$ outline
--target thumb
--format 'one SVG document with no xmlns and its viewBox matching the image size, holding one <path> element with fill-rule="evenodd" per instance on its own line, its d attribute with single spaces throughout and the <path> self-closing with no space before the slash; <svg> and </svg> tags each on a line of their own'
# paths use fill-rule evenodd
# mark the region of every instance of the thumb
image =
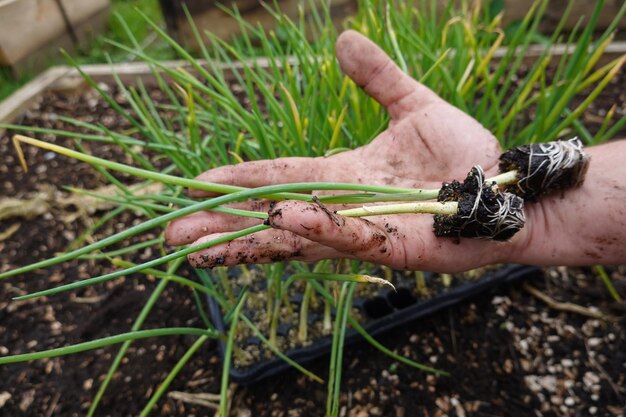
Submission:
<svg viewBox="0 0 626 417">
<path fill-rule="evenodd" d="M 339 37 L 336 44 L 336 54 L 342 70 L 360 87 L 369 95 L 386 108 L 394 120 L 400 118 L 406 113 L 416 111 L 433 102 L 441 100 L 435 93 L 402 71 L 383 50 L 366 37 L 355 31 L 349 30 L 342 33 Z"/>
</svg>

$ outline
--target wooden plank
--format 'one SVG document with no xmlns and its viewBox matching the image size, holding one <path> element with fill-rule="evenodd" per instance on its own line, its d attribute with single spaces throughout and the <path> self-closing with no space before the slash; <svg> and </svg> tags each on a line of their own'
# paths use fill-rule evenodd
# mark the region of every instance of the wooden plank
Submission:
<svg viewBox="0 0 626 417">
<path fill-rule="evenodd" d="M 10 65 L 21 60 L 32 52 L 38 49 L 50 39 L 58 38 L 65 32 L 66 26 L 61 13 L 55 0 L 6 0 L 0 4 L 0 26 L 2 30 L 0 34 L 0 65 Z"/>
<path fill-rule="evenodd" d="M 76 26 L 88 19 L 98 14 L 103 10 L 110 8 L 110 0 L 59 0 L 67 14 L 69 20 L 72 25 Z"/>
<path fill-rule="evenodd" d="M 83 71 L 97 82 L 110 83 L 115 82 L 114 73 L 126 85 L 135 85 L 140 81 L 147 86 L 151 86 L 156 85 L 157 81 L 153 73 L 155 67 L 143 62 L 132 62 L 111 65 L 107 64 L 93 64 L 80 66 Z M 182 69 L 193 74 L 197 74 L 197 72 L 188 61 L 180 60 L 174 61 L 165 61 L 160 64 L 169 69 Z M 216 64 L 217 67 L 224 72 L 226 79 L 232 78 L 232 69 L 238 70 L 244 68 L 244 63 L 240 62 L 232 64 Z M 55 88 L 61 82 L 76 82 L 76 80 L 82 80 L 82 77 L 76 69 L 72 69 L 63 78 L 52 84 L 48 87 Z M 270 61 L 266 58 L 262 57 L 252 59 L 245 61 L 245 65 L 253 65 L 262 68 L 270 68 Z M 296 65 L 297 61 L 295 57 L 291 57 L 286 60 L 292 65 Z M 197 60 L 202 67 L 207 68 L 208 66 L 204 60 Z M 156 69 L 160 74 L 164 76 L 164 69 Z"/>
<path fill-rule="evenodd" d="M 189 21 L 183 12 L 181 2 L 187 5 L 195 25 L 201 33 L 208 31 L 222 39 L 229 40 L 236 36 L 240 33 L 239 23 L 223 11 L 218 8 L 218 3 L 229 9 L 236 7 L 245 21 L 254 26 L 259 26 L 268 31 L 275 28 L 276 19 L 266 9 L 261 2 L 252 0 L 220 1 L 184 0 L 160 0 L 168 29 L 179 42 L 187 48 L 198 49 L 198 44 Z M 304 6 L 305 23 L 310 23 L 311 7 L 315 7 L 315 2 L 303 2 L 299 0 L 284 0 L 277 2 L 281 12 L 292 20 L 297 22 L 299 18 L 300 6 Z M 357 9 L 357 0 L 332 0 L 330 12 L 334 22 L 338 28 L 344 18 L 355 14 Z M 266 3 L 273 7 L 271 2 Z"/>
<path fill-rule="evenodd" d="M 102 31 L 108 19 L 110 8 L 110 0 L 56 0 L 64 13 L 69 34 L 72 38 L 75 47 L 80 47 L 87 46 L 94 36 L 96 34 Z"/>
<path fill-rule="evenodd" d="M 0 0 L 0 66 L 8 66 L 14 75 L 35 70 L 49 64 L 49 61 L 59 56 L 58 52 L 61 48 L 71 51 L 80 45 L 85 45 L 93 36 L 104 28 L 108 18 L 110 5 L 108 0 L 91 0 L 87 1 L 73 0 L 62 0 L 68 2 L 66 7 L 73 7 L 75 11 L 68 11 L 68 21 L 66 21 L 58 6 L 57 0 Z M 74 7 L 73 2 L 81 2 L 82 7 Z"/>
<path fill-rule="evenodd" d="M 548 4 L 545 14 L 540 26 L 540 30 L 544 33 L 550 33 L 554 30 L 561 19 L 569 1 L 573 1 L 572 10 L 565 23 L 564 28 L 571 31 L 581 20 L 582 28 L 589 19 L 596 4 L 596 1 L 582 0 L 551 0 Z M 528 12 L 535 0 L 505 0 L 503 21 L 505 25 L 513 21 L 521 20 Z M 617 14 L 620 7 L 622 7 L 624 0 L 610 0 L 605 2 L 603 9 L 600 13 L 597 26 L 599 30 L 603 29 L 609 26 Z M 618 28 L 626 29 L 626 15 L 618 24 Z"/>
<path fill-rule="evenodd" d="M 10 63 L 9 69 L 15 75 L 26 73 L 32 73 L 48 66 L 53 62 L 59 60 L 59 50 L 64 49 L 70 53 L 75 50 L 77 46 L 83 46 L 89 42 L 95 34 L 100 33 L 105 27 L 108 20 L 109 12 L 109 7 L 107 6 L 72 27 L 73 34 L 65 30 L 58 37 L 49 39 L 41 45 L 38 49 L 30 51 L 27 55 L 20 59 Z M 3 36 L 0 31 L 0 38 Z M 79 45 L 74 42 L 78 41 Z"/>
<path fill-rule="evenodd" d="M 90 11 L 90 13 L 81 13 L 80 15 L 69 12 L 68 17 L 70 19 L 73 29 L 78 41 L 78 45 L 74 45 L 75 47 L 80 48 L 86 47 L 93 39 L 96 36 L 104 31 L 109 20 L 110 13 L 111 9 L 110 0 L 91 0 L 95 2 L 94 6 Z M 72 2 L 81 2 L 81 0 L 72 0 Z M 61 0 L 65 2 L 69 0 Z"/>
<path fill-rule="evenodd" d="M 139 80 L 146 85 L 154 85 L 156 81 L 153 75 L 151 66 L 142 62 L 109 65 L 105 64 L 84 65 L 81 68 L 98 82 L 110 83 L 114 81 L 113 73 L 117 73 L 123 83 L 131 85 L 136 84 Z M 620 41 L 609 44 L 603 56 L 603 62 L 613 59 L 626 53 L 626 41 Z M 545 47 L 540 44 L 529 47 L 525 57 L 526 63 L 531 64 L 544 53 Z M 573 52 L 574 45 L 557 44 L 550 47 L 550 53 L 555 56 L 561 56 Z M 186 60 L 162 62 L 164 66 L 171 69 L 182 68 L 193 73 L 193 68 Z M 257 66 L 261 68 L 267 68 L 271 65 L 267 58 L 262 57 L 243 61 L 248 65 Z M 217 64 L 217 67 L 226 72 L 227 80 L 232 69 L 243 69 L 244 63 L 238 62 L 233 65 Z M 505 55 L 507 51 L 506 46 L 498 49 L 494 52 L 494 58 L 499 58 Z M 65 75 L 66 79 L 73 78 L 81 78 L 80 74 L 75 69 Z M 287 62 L 292 65 L 298 65 L 296 57 L 290 57 Z M 199 60 L 200 65 L 207 66 L 205 61 Z"/>
<path fill-rule="evenodd" d="M 626 41 L 615 41 L 608 45 L 598 63 L 600 66 L 620 56 L 626 54 Z M 527 64 L 531 64 L 545 52 L 546 47 L 542 45 L 531 45 L 528 49 L 524 58 L 524 59 Z M 556 44 L 549 48 L 550 55 L 557 57 L 572 54 L 576 46 L 574 45 L 560 44 Z M 508 50 L 505 46 L 497 49 L 494 53 L 494 58 L 501 58 L 506 54 Z"/>
<path fill-rule="evenodd" d="M 6 99 L 0 103 L 0 123 L 5 124 L 12 123 L 38 99 L 44 91 L 46 91 L 53 83 L 67 75 L 72 69 L 68 67 L 62 67 L 53 67 L 43 73 L 22 87 Z M 1 135 L 3 130 L 0 130 Z"/>
</svg>

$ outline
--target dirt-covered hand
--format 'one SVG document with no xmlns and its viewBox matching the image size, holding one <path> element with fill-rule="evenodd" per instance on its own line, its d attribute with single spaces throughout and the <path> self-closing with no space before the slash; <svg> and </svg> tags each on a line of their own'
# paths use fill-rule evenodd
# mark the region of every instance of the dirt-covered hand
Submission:
<svg viewBox="0 0 626 417">
<path fill-rule="evenodd" d="M 199 176 L 199 180 L 249 187 L 296 182 L 349 182 L 409 188 L 439 188 L 444 180 L 463 179 L 473 165 L 481 165 L 488 176 L 496 174 L 500 148 L 495 138 L 474 119 L 446 102 L 430 90 L 401 71 L 381 49 L 359 33 L 350 30 L 342 34 L 337 41 L 336 54 L 343 71 L 389 112 L 391 121 L 387 129 L 366 146 L 329 157 L 311 158 L 286 158 L 250 162 L 213 169 Z M 265 263 L 281 260 L 317 260 L 325 258 L 355 258 L 399 268 L 445 271 L 458 271 L 500 260 L 504 244 L 471 240 L 456 241 L 434 237 L 432 216 L 411 214 L 362 218 L 346 218 L 332 215 L 314 204 L 296 201 L 278 202 L 270 211 L 269 202 L 240 203 L 236 207 L 269 212 L 272 229 L 210 248 L 190 255 L 189 260 L 196 268 L 245 263 Z M 169 244 L 178 245 L 207 241 L 222 234 L 258 223 L 258 219 L 240 218 L 212 212 L 200 212 L 173 222 L 167 228 L 166 237 Z M 191 190 L 191 196 L 198 197 L 210 196 L 205 192 Z"/>
</svg>

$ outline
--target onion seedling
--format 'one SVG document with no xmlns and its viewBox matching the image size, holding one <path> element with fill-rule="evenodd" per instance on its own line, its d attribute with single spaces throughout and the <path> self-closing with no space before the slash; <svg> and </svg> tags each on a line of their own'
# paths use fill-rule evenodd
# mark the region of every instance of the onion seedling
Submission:
<svg viewBox="0 0 626 417">
<path fill-rule="evenodd" d="M 508 240 L 523 227 L 525 222 L 524 207 L 524 200 L 534 201 L 541 195 L 576 187 L 582 185 L 589 163 L 589 158 L 583 149 L 582 143 L 577 137 L 569 140 L 518 146 L 502 154 L 500 158 L 500 169 L 504 172 L 493 180 L 485 180 L 484 172 L 480 166 L 473 167 L 462 184 L 456 180 L 449 183 L 443 183 L 438 195 L 438 202 L 426 202 L 368 206 L 353 209 L 339 210 L 337 214 L 348 217 L 362 217 L 380 215 L 412 213 L 434 213 L 434 232 L 439 237 L 464 237 L 497 240 Z M 499 186 L 504 186 L 505 191 L 500 191 Z"/>
<path fill-rule="evenodd" d="M 415 271 L 414 276 L 415 274 L 416 288 L 416 293 L 421 296 L 426 296 L 430 293 L 429 292 L 426 282 L 425 276 L 423 271 Z"/>
</svg>

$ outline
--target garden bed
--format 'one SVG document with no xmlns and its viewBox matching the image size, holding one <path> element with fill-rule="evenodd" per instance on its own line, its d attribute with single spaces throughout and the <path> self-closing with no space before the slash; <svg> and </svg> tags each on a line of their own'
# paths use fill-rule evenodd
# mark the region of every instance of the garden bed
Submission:
<svg viewBox="0 0 626 417">
<path fill-rule="evenodd" d="M 410 323 L 379 338 L 386 346 L 419 362 L 450 372 L 450 377 L 435 376 L 400 365 L 363 343 L 346 351 L 343 392 L 346 415 L 490 415 L 530 415 L 535 410 L 545 415 L 621 415 L 624 403 L 626 326 L 623 306 L 613 302 L 605 288 L 590 270 L 554 269 L 532 283 L 553 298 L 593 307 L 621 319 L 608 322 L 551 310 L 517 284 L 501 288 L 424 319 Z M 63 280 L 93 276 L 110 271 L 108 262 L 80 261 L 2 282 L 0 289 L 0 353 L 4 355 L 56 347 L 127 331 L 156 281 L 137 274 L 69 294 L 22 302 L 8 302 L 14 296 L 43 289 Z M 10 238 L 0 240 L 3 271 L 48 257 L 67 248 L 89 224 L 91 217 L 75 204 L 59 205 L 65 195 L 59 188 L 61 184 L 93 189 L 103 185 L 95 172 L 81 163 L 28 147 L 31 174 L 22 174 L 11 148 L 8 134 L 0 140 L 0 152 L 9 157 L 0 171 L 1 196 L 20 198 L 40 198 L 49 205 L 44 213 L 32 219 L 2 220 L 0 234 L 8 234 L 16 223 L 20 225 Z M 112 347 L 91 353 L 3 367 L 6 376 L 0 383 L 0 410 L 8 415 L 83 415 L 116 350 Z M 135 415 L 163 377 L 193 341 L 189 336 L 136 341 L 103 401 L 102 415 Z M 234 391 L 232 415 L 319 415 L 325 404 L 325 387 L 310 381 L 292 370 L 284 377 L 274 378 L 262 384 Z M 90 89 L 75 93 L 46 93 L 20 120 L 21 124 L 77 130 L 59 120 L 61 114 L 89 121 L 99 120 L 110 129 L 128 129 L 128 125 Z M 221 369 L 216 344 L 207 344 L 177 378 L 170 389 L 189 393 L 218 392 Z M 203 326 L 191 294 L 171 285 L 144 327 L 169 326 Z M 602 123 L 603 115 L 615 103 L 624 112 L 626 74 L 623 69 L 611 90 L 603 93 L 583 119 L 590 130 Z M 170 398 L 160 403 L 161 415 L 207 414 L 205 408 Z M 128 163 L 127 156 L 110 146 L 89 144 L 93 154 Z M 137 220 L 131 213 L 122 220 L 109 223 L 95 238 L 126 228 Z M 626 293 L 626 268 L 610 269 L 618 292 Z M 312 364 L 313 371 L 325 377 L 328 360 L 324 358 Z M 71 141 L 45 137 L 55 143 L 69 145 Z M 147 250 L 136 256 L 146 260 L 153 255 Z"/>
</svg>

